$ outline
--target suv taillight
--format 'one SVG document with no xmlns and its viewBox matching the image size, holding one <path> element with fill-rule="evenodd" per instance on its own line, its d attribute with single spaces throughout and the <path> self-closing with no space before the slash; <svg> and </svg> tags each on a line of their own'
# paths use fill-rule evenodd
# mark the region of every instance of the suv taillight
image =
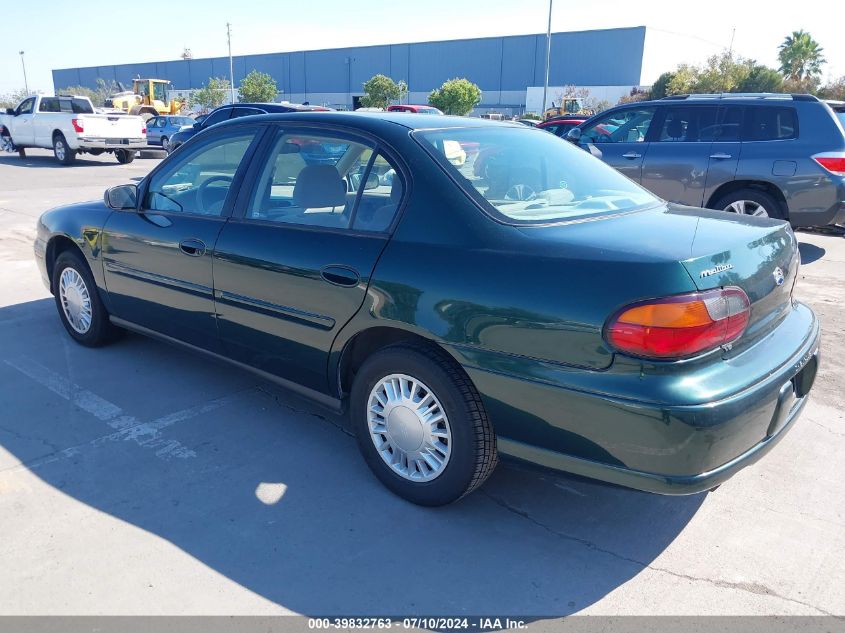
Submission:
<svg viewBox="0 0 845 633">
<path fill-rule="evenodd" d="M 80 133 L 84 132 L 84 130 L 83 121 L 79 119 L 72 119 L 72 124 L 75 131 L 75 132 Z"/>
<path fill-rule="evenodd" d="M 814 155 L 812 158 L 825 169 L 839 176 L 845 176 L 845 153 L 839 152 L 829 152 Z"/>
<path fill-rule="evenodd" d="M 750 315 L 750 302 L 745 292 L 736 286 L 725 288 L 655 299 L 626 306 L 614 315 L 605 326 L 605 336 L 609 344 L 620 351 L 634 356 L 658 359 L 675 359 L 688 357 L 714 349 L 738 339 L 746 329 Z"/>
</svg>

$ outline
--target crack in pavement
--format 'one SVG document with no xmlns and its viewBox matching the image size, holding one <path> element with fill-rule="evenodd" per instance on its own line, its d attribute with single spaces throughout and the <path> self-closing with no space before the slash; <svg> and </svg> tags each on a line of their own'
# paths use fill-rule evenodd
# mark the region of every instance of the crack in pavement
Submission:
<svg viewBox="0 0 845 633">
<path fill-rule="evenodd" d="M 479 491 L 497 505 L 559 538 L 577 543 L 595 551 L 642 568 L 694 582 L 703 582 L 720 588 L 733 589 L 753 594 L 769 596 L 806 607 L 817 611 L 821 614 L 845 621 L 845 616 L 839 616 L 809 603 L 780 594 L 764 584 L 749 582 L 735 582 L 694 576 L 655 566 L 599 546 L 591 541 L 556 530 L 535 518 L 528 512 L 515 507 L 504 500 L 496 497 L 483 490 Z"/>
<path fill-rule="evenodd" d="M 51 442 L 46 439 L 33 436 L 29 436 L 6 427 L 0 426 L 0 433 L 5 433 L 19 440 L 37 442 L 47 447 L 51 452 L 50 454 L 57 452 L 60 450 L 59 446 Z"/>
<path fill-rule="evenodd" d="M 276 405 L 293 413 L 314 417 L 334 427 L 350 437 L 355 437 L 355 434 L 351 432 L 339 424 L 325 416 L 314 411 L 310 411 L 305 409 L 300 409 L 291 405 L 289 401 L 285 400 L 281 394 L 275 393 L 266 387 L 262 386 L 257 386 L 256 391 L 263 393 L 274 401 Z"/>
</svg>

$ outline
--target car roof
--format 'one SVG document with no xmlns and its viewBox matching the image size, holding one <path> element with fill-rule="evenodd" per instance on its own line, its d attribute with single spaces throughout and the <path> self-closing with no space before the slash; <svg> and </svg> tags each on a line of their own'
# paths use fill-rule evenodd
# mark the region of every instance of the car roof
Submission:
<svg viewBox="0 0 845 633">
<path fill-rule="evenodd" d="M 657 99 L 623 104 L 617 107 L 652 105 L 674 105 L 678 103 L 691 104 L 719 104 L 730 103 L 734 105 L 753 103 L 757 105 L 782 105 L 786 102 L 814 102 L 819 103 L 819 99 L 813 95 L 805 94 L 765 93 L 720 93 L 718 94 L 692 94 L 672 95 Z"/>
<path fill-rule="evenodd" d="M 274 113 L 241 117 L 217 124 L 215 128 L 251 121 L 269 122 L 274 121 L 282 122 L 286 121 L 307 122 L 318 124 L 331 124 L 356 127 L 375 132 L 387 125 L 404 127 L 410 130 L 477 127 L 491 127 L 499 129 L 504 126 L 525 130 L 531 129 L 516 122 L 491 120 L 476 118 L 453 116 L 432 117 L 431 115 L 410 113 L 377 112 L 321 111 Z"/>
</svg>

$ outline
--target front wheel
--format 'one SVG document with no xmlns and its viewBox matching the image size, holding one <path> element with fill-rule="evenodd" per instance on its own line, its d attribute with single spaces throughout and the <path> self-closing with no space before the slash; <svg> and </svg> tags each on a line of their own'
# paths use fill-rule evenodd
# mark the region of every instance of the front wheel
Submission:
<svg viewBox="0 0 845 633">
<path fill-rule="evenodd" d="M 63 325 L 72 338 L 80 344 L 90 347 L 100 346 L 114 339 L 120 330 L 111 323 L 105 307 L 100 299 L 95 282 L 87 265 L 81 255 L 72 251 L 65 251 L 59 255 L 54 265 L 52 284 L 58 312 Z"/>
<path fill-rule="evenodd" d="M 169 138 L 165 136 L 161 138 L 161 142 L 162 150 L 169 154 L 171 150 L 170 149 L 170 143 Z"/>
<path fill-rule="evenodd" d="M 359 447 L 367 464 L 382 483 L 396 494 L 411 502 L 426 506 L 439 506 L 454 502 L 479 487 L 493 471 L 497 463 L 496 438 L 477 391 L 462 369 L 442 351 L 422 346 L 399 345 L 383 349 L 365 361 L 355 377 L 351 397 L 351 416 Z"/>
<path fill-rule="evenodd" d="M 76 160 L 76 151 L 69 147 L 65 138 L 62 134 L 57 133 L 54 137 L 53 142 L 54 156 L 62 165 L 70 165 Z"/>
<path fill-rule="evenodd" d="M 128 164 L 134 161 L 136 155 L 136 151 L 119 149 L 115 151 L 115 155 L 117 160 L 120 164 Z"/>
</svg>

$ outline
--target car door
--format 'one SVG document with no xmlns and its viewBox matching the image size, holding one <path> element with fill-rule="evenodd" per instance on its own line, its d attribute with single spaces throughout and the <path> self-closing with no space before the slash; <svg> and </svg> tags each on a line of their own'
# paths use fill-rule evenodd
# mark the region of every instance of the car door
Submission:
<svg viewBox="0 0 845 633">
<path fill-rule="evenodd" d="M 388 239 L 388 233 L 404 192 L 404 180 L 393 159 L 385 158 L 374 142 L 352 134 L 305 129 L 288 124 L 287 130 L 276 126 L 261 160 L 253 160 L 251 185 L 240 193 L 235 214 L 221 232 L 214 254 L 214 282 L 220 334 L 226 353 L 237 360 L 313 390 L 324 392 L 327 388 L 327 362 L 332 343 L 340 330 L 362 305 L 373 268 Z M 324 146 L 324 152 L 314 152 L 315 144 Z M 324 158 L 318 162 L 309 157 L 318 154 Z"/>
<path fill-rule="evenodd" d="M 34 119 L 34 110 L 36 101 L 36 97 L 30 97 L 19 104 L 15 111 L 14 117 L 10 121 L 10 130 L 13 142 L 19 146 L 32 146 L 35 140 Z"/>
<path fill-rule="evenodd" d="M 657 110 L 657 106 L 634 106 L 616 109 L 603 114 L 581 129 L 579 145 L 636 182 L 641 182 L 643 160 L 649 149 L 649 131 Z"/>
<path fill-rule="evenodd" d="M 158 145 L 161 140 L 161 124 L 164 119 L 163 117 L 153 117 L 147 121 L 146 127 L 147 129 L 147 140 L 148 144 Z"/>
<path fill-rule="evenodd" d="M 52 134 L 55 127 L 55 117 L 50 115 L 61 112 L 60 105 L 60 99 L 57 97 L 42 97 L 38 105 L 38 113 L 33 116 L 32 127 L 34 137 L 33 144 L 37 146 L 48 147 L 52 146 Z"/>
<path fill-rule="evenodd" d="M 710 206 L 716 201 L 718 188 L 735 179 L 741 154 L 741 133 L 746 107 L 732 105 L 719 108 L 718 120 L 713 133 L 713 141 L 710 151 L 704 197 L 702 206 Z"/>
<path fill-rule="evenodd" d="M 115 211 L 109 216 L 103 229 L 102 244 L 105 278 L 113 315 L 137 325 L 205 349 L 216 350 L 219 346 L 213 298 L 212 255 L 218 235 L 228 216 L 245 166 L 249 160 L 261 128 L 257 126 L 237 126 L 207 135 L 205 139 L 162 163 L 140 186 L 140 209 L 136 212 Z"/>
<path fill-rule="evenodd" d="M 681 204 L 700 207 L 703 203 L 711 152 L 717 120 L 717 105 L 696 105 L 675 104 L 663 108 L 657 120 L 656 131 L 652 138 L 647 154 L 644 158 L 641 184 L 648 189 L 665 200 Z"/>
</svg>

